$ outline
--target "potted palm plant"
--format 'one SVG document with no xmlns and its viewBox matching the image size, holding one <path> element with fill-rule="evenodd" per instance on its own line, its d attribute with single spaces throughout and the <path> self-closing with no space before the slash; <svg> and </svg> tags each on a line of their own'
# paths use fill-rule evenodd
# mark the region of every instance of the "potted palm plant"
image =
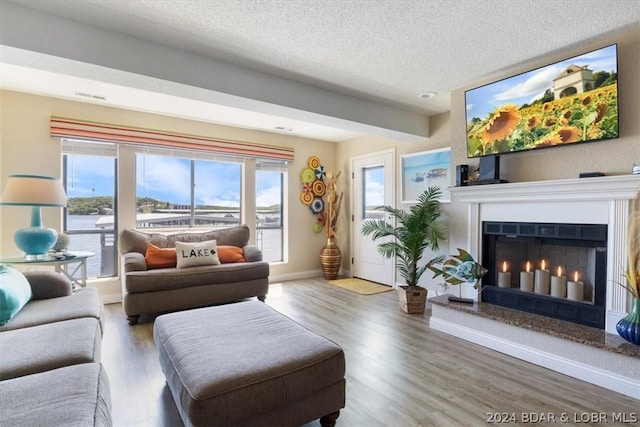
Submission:
<svg viewBox="0 0 640 427">
<path fill-rule="evenodd" d="M 377 245 L 378 253 L 388 258 L 395 258 L 398 270 L 406 282 L 406 286 L 400 286 L 399 297 L 402 310 L 408 313 L 424 313 L 427 292 L 425 288 L 418 286 L 419 279 L 426 270 L 428 266 L 419 264 L 426 248 L 437 252 L 439 241 L 446 238 L 447 228 L 440 218 L 441 214 L 441 208 L 439 200 L 442 192 L 438 186 L 432 186 L 419 196 L 417 204 L 413 205 L 408 212 L 388 206 L 379 206 L 374 209 L 383 211 L 392 215 L 396 222 L 395 226 L 388 223 L 383 219 L 365 221 L 362 225 L 361 232 L 366 236 L 370 235 L 374 241 L 391 237 L 394 240 L 387 240 Z"/>
</svg>

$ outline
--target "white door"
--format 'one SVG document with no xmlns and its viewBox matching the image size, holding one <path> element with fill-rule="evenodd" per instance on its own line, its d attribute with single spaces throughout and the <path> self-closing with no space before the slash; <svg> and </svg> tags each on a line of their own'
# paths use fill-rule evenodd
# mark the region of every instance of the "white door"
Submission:
<svg viewBox="0 0 640 427">
<path fill-rule="evenodd" d="M 376 206 L 385 205 L 394 206 L 394 202 L 395 150 L 387 150 L 369 155 L 356 157 L 351 160 L 352 180 L 352 246 L 353 250 L 352 269 L 352 276 L 390 286 L 394 286 L 395 276 L 395 261 L 384 257 L 377 252 L 377 245 L 383 240 L 373 241 L 370 236 L 363 236 L 361 232 L 362 223 L 369 219 L 380 219 L 391 220 L 389 214 L 371 209 Z"/>
</svg>

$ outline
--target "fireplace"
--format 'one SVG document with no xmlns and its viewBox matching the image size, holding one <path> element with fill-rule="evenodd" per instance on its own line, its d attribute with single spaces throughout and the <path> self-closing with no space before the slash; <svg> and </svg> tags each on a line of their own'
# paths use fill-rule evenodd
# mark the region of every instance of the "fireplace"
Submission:
<svg viewBox="0 0 640 427">
<path fill-rule="evenodd" d="M 542 366 L 640 399 L 640 370 L 628 368 L 637 365 L 637 360 L 618 354 L 621 348 L 636 350 L 618 336 L 615 325 L 629 311 L 631 299 L 623 287 L 616 284 L 622 280 L 626 264 L 626 240 L 630 201 L 640 195 L 640 176 L 636 175 L 611 176 L 449 188 L 453 199 L 449 211 L 451 253 L 457 248 L 464 248 L 476 259 L 486 264 L 485 230 L 503 247 L 496 249 L 493 261 L 487 266 L 491 271 L 484 280 L 485 291 L 479 294 L 472 284 L 460 285 L 460 295 L 479 301 L 473 305 L 449 303 L 443 306 L 434 303 L 429 323 L 431 328 Z M 577 252 L 557 260 L 570 282 L 575 269 L 579 274 L 578 280 L 593 287 L 593 294 L 584 293 L 582 302 L 569 300 L 520 290 L 520 269 L 526 268 L 526 258 L 531 258 L 531 270 L 540 269 L 543 253 L 548 264 L 545 268 L 553 275 L 555 252 L 566 253 Z M 497 290 L 509 298 L 514 294 L 532 298 L 532 305 L 544 306 L 548 303 L 566 303 L 554 309 L 561 311 L 571 311 L 573 307 L 594 308 L 601 304 L 600 286 L 604 283 L 604 330 L 554 319 L 550 317 L 501 307 L 495 303 L 483 304 L 490 293 Z M 511 271 L 510 287 L 500 290 L 498 284 L 505 283 L 504 275 L 500 275 L 505 260 L 513 263 L 507 266 Z M 602 258 L 606 264 L 604 281 L 600 277 Z M 523 239 L 534 246 L 522 250 Z M 510 227 L 515 223 L 521 223 L 515 234 Z M 583 340 L 584 333 L 597 340 Z"/>
<path fill-rule="evenodd" d="M 572 281 L 575 270 L 587 275 L 586 279 L 593 287 L 594 295 L 577 307 L 584 308 L 587 304 L 595 306 L 600 304 L 599 294 L 594 285 L 604 283 L 606 288 L 604 302 L 606 332 L 617 334 L 615 325 L 629 310 L 631 299 L 623 287 L 615 284 L 622 280 L 626 264 L 626 252 L 625 243 L 630 200 L 636 198 L 640 192 L 640 175 L 623 175 L 590 178 L 459 187 L 449 188 L 453 198 L 454 212 L 451 216 L 455 224 L 456 234 L 451 236 L 451 248 L 464 248 L 477 259 L 485 263 L 483 234 L 485 223 L 516 223 L 542 225 L 554 223 L 563 237 L 572 226 L 580 226 L 575 232 L 602 235 L 602 231 L 593 231 L 606 227 L 606 244 L 593 243 L 596 247 L 591 256 L 605 256 L 605 280 L 596 279 L 595 272 L 589 273 L 571 265 L 562 266 L 568 281 Z M 501 259 L 496 259 L 486 267 L 492 270 L 483 283 L 488 289 L 487 296 L 495 290 Z M 480 296 L 471 285 L 463 286 L 460 291 L 463 297 L 486 301 L 484 291 Z M 521 265 L 514 265 L 512 272 L 512 287 L 503 293 L 518 292 Z M 543 296 L 535 300 L 538 306 L 549 301 L 556 302 L 549 296 Z M 504 232 L 502 236 L 496 235 L 496 240 L 509 241 L 510 232 Z M 531 258 L 531 271 L 541 268 L 534 263 L 543 260 Z M 550 236 L 526 237 L 547 242 Z M 569 309 L 575 305 L 570 303 L 560 309 Z M 549 265 L 550 275 L 554 275 L 553 265 Z M 543 228 L 542 233 L 549 231 Z"/>
<path fill-rule="evenodd" d="M 602 329 L 605 329 L 605 308 L 607 253 L 607 226 L 602 224 L 543 223 L 482 221 L 482 265 L 489 271 L 482 279 L 482 300 L 490 303 Z"/>
</svg>

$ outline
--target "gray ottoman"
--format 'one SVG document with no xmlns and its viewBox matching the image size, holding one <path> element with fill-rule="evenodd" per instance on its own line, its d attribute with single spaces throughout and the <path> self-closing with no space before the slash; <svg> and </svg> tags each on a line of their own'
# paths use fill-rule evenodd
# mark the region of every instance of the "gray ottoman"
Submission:
<svg viewBox="0 0 640 427">
<path fill-rule="evenodd" d="M 251 301 L 192 310 L 159 316 L 154 324 L 154 339 L 159 352 L 160 364 L 185 426 L 298 426 L 319 418 L 322 426 L 333 426 L 345 401 L 345 362 L 343 350 L 336 344 L 310 331 L 261 302 Z"/>
</svg>

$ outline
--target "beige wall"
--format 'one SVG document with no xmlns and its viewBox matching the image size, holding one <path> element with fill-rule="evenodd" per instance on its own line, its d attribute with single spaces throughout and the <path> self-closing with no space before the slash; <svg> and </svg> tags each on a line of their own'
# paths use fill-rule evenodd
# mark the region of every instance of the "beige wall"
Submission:
<svg viewBox="0 0 640 427">
<path fill-rule="evenodd" d="M 512 154 L 501 157 L 501 166 L 505 169 L 502 175 L 511 182 L 519 182 L 569 178 L 576 178 L 580 172 L 591 171 L 601 171 L 609 175 L 630 174 L 634 161 L 640 161 L 640 76 L 640 26 L 615 38 L 603 39 L 579 49 L 568 51 L 562 54 L 545 57 L 504 73 L 498 74 L 473 83 L 452 93 L 451 106 L 451 123 L 452 157 L 454 164 L 466 163 L 477 165 L 477 159 L 469 160 L 466 157 L 465 133 L 466 129 L 464 91 L 504 78 L 615 43 L 618 43 L 618 78 L 620 138 L 612 140 Z"/>
<path fill-rule="evenodd" d="M 610 174 L 629 174 L 633 161 L 640 161 L 640 72 L 640 26 L 624 33 L 563 54 L 541 58 L 508 71 L 488 77 L 452 92 L 451 112 L 430 117 L 430 139 L 412 143 L 398 142 L 377 137 L 363 137 L 337 144 L 211 124 L 200 122 L 5 91 L 0 91 L 0 183 L 3 189 L 8 175 L 14 173 L 36 173 L 60 176 L 60 144 L 49 138 L 49 116 L 60 115 L 182 132 L 295 147 L 297 157 L 289 169 L 288 192 L 289 216 L 285 220 L 290 242 L 288 263 L 272 266 L 272 274 L 285 277 L 319 270 L 318 253 L 324 243 L 325 233 L 315 234 L 312 229 L 315 218 L 299 200 L 300 185 L 299 174 L 312 154 L 318 156 L 328 170 L 342 170 L 339 186 L 345 193 L 338 231 L 338 242 L 343 252 L 342 270 L 348 274 L 350 267 L 349 226 L 351 195 L 349 175 L 351 158 L 391 148 L 396 152 L 396 182 L 400 183 L 400 156 L 426 150 L 452 146 L 452 165 L 463 164 L 477 165 L 477 160 L 466 159 L 464 90 L 500 79 L 613 43 L 619 44 L 620 139 L 509 155 L 501 158 L 502 176 L 513 182 L 573 178 L 583 171 L 600 171 Z M 454 253 L 456 247 L 465 247 L 467 243 L 467 208 L 454 200 L 444 206 L 445 218 L 451 231 L 449 241 L 443 245 L 442 252 Z M 0 208 L 0 254 L 11 255 L 17 252 L 12 240 L 13 231 L 28 222 L 28 208 Z M 61 212 L 54 209 L 44 209 L 44 225 L 60 229 Z M 400 207 L 400 192 L 396 191 L 396 205 Z"/>
<path fill-rule="evenodd" d="M 500 157 L 502 177 L 512 182 L 538 181 L 560 179 L 577 178 L 580 172 L 599 171 L 611 175 L 630 174 L 634 162 L 640 161 L 640 71 L 640 25 L 635 28 L 610 38 L 602 39 L 581 48 L 542 58 L 505 72 L 488 77 L 453 92 L 451 102 L 451 122 L 452 164 L 470 164 L 470 168 L 476 168 L 478 163 L 477 159 L 466 159 L 466 128 L 464 91 L 504 78 L 615 43 L 618 43 L 618 78 L 620 138 L 612 140 L 512 154 Z M 467 206 L 456 202 L 455 197 L 450 207 L 451 247 L 467 246 Z"/>
<path fill-rule="evenodd" d="M 400 184 L 400 155 L 448 146 L 452 147 L 452 168 L 459 164 L 469 164 L 471 169 L 477 168 L 478 159 L 466 159 L 466 127 L 464 91 L 573 56 L 614 43 L 618 44 L 618 62 L 620 105 L 620 138 L 612 140 L 581 145 L 555 148 L 533 152 L 517 153 L 501 157 L 502 176 L 512 182 L 520 182 L 572 178 L 585 171 L 600 171 L 610 175 L 630 174 L 633 162 L 640 161 L 640 54 L 640 26 L 613 37 L 599 40 L 587 46 L 559 54 L 541 58 L 508 71 L 488 77 L 452 92 L 451 112 L 434 116 L 430 118 L 431 134 L 428 140 L 407 144 L 379 138 L 365 137 L 337 145 L 337 158 L 340 169 L 349 170 L 349 158 L 390 148 L 396 149 L 396 183 Z M 451 203 L 444 205 L 445 218 L 450 230 L 450 242 L 444 242 L 441 252 L 457 253 L 456 248 L 467 246 L 467 227 L 468 215 L 467 206 L 456 201 L 454 196 Z M 426 285 L 433 290 L 439 290 L 428 278 Z M 400 192 L 396 191 L 396 205 L 400 207 Z M 342 248 L 348 248 L 348 239 L 340 243 Z M 343 266 L 350 259 L 345 255 L 343 259 Z M 346 197 L 347 207 L 351 201 L 350 197 Z"/>
<path fill-rule="evenodd" d="M 344 172 L 345 178 L 342 183 L 345 193 L 344 203 L 347 213 L 341 217 L 340 230 L 349 230 L 340 234 L 339 244 L 343 251 L 343 269 L 347 273 L 350 269 L 350 232 L 355 234 L 356 230 L 350 230 L 349 224 L 351 216 L 351 182 L 347 179 L 351 170 L 351 158 L 390 149 L 395 150 L 395 167 L 396 173 L 395 180 L 397 189 L 395 193 L 395 207 L 409 207 L 402 204 L 400 186 L 401 180 L 401 155 L 451 146 L 450 131 L 450 116 L 448 112 L 433 116 L 429 119 L 430 133 L 429 139 L 409 143 L 395 141 L 378 137 L 371 137 L 367 136 L 336 144 L 338 165 Z M 422 285 L 427 287 L 431 290 L 437 290 L 435 282 L 431 280 L 431 274 L 427 272 L 420 281 Z M 441 253 L 448 253 L 450 248 L 446 241 L 441 244 Z M 443 219 L 447 221 L 448 204 L 443 204 Z M 427 261 L 432 257 L 433 253 L 426 253 L 424 257 Z M 402 278 L 397 276 L 396 283 L 402 282 Z"/>
<path fill-rule="evenodd" d="M 313 155 L 319 156 L 324 166 L 329 169 L 336 170 L 336 152 L 334 143 L 224 126 L 145 113 L 7 91 L 0 91 L 0 187 L 4 188 L 8 175 L 16 173 L 32 173 L 61 177 L 61 143 L 49 137 L 49 119 L 51 115 L 64 116 L 195 134 L 215 136 L 221 138 L 295 147 L 295 160 L 289 167 L 287 200 L 289 213 L 285 220 L 291 243 L 287 263 L 272 265 L 271 271 L 274 276 L 296 275 L 302 272 L 319 271 L 318 254 L 325 240 L 323 233 L 315 234 L 312 229 L 315 218 L 306 207 L 299 202 L 300 184 L 299 173 L 307 163 L 309 157 Z M 13 230 L 28 225 L 30 212 L 28 208 L 4 207 L 0 209 L 0 256 L 20 255 L 13 242 Z M 60 230 L 62 222 L 62 209 L 44 208 L 43 213 L 44 225 Z M 104 294 L 119 293 L 119 284 L 108 283 L 102 285 Z M 135 208 L 121 204 L 121 210 L 134 216 Z M 121 183 L 121 188 L 135 186 Z M 130 196 L 127 200 L 135 200 Z"/>
</svg>

